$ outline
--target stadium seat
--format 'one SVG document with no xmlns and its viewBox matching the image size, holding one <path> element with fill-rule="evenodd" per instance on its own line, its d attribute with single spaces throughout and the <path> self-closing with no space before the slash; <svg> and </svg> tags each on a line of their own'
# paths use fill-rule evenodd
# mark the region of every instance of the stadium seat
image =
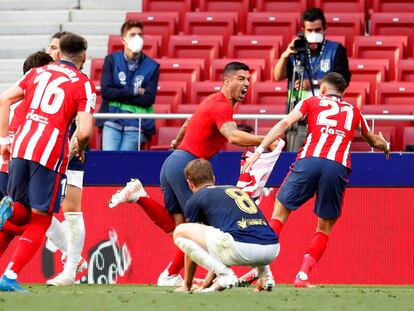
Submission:
<svg viewBox="0 0 414 311">
<path fill-rule="evenodd" d="M 258 82 L 252 85 L 253 92 L 252 103 L 255 105 L 266 105 L 270 106 L 273 105 L 282 107 L 286 110 L 286 105 L 288 94 L 288 90 L 286 80 L 281 82 Z"/>
<path fill-rule="evenodd" d="M 366 0 L 314 0 L 314 6 L 322 9 L 325 13 L 330 12 L 340 12 L 345 13 L 343 12 L 356 13 L 361 13 L 365 14 L 366 8 Z"/>
<path fill-rule="evenodd" d="M 285 106 L 278 106 L 273 104 L 269 105 L 245 105 L 241 104 L 238 108 L 237 114 L 242 114 L 285 114 Z M 270 127 L 274 125 L 278 120 L 258 120 L 257 125 L 260 127 Z M 254 128 L 256 127 L 256 123 L 255 120 L 241 120 L 241 122 L 238 121 L 238 123 L 248 124 Z"/>
<path fill-rule="evenodd" d="M 101 79 L 103 66 L 104 60 L 103 58 L 93 58 L 91 61 L 90 79 L 94 82 L 95 86 L 100 86 Z"/>
<path fill-rule="evenodd" d="M 241 33 L 244 33 L 247 14 L 249 11 L 249 0 L 199 0 L 199 10 L 202 12 L 238 12 L 239 28 Z"/>
<path fill-rule="evenodd" d="M 171 36 L 170 39 L 169 54 L 168 54 L 170 58 L 181 58 L 185 59 L 192 58 L 201 58 L 205 60 L 205 66 L 204 79 L 208 79 L 209 68 L 211 60 L 222 56 L 221 50 L 223 45 L 223 37 L 221 36 L 185 35 L 181 36 Z"/>
<path fill-rule="evenodd" d="M 374 0 L 373 4 L 373 8 L 374 12 L 409 12 L 414 13 L 414 2 L 411 0 Z"/>
<path fill-rule="evenodd" d="M 187 85 L 187 81 L 159 81 L 157 95 L 155 101 L 155 105 L 168 105 L 170 108 L 170 112 L 175 112 L 178 106 L 184 103 L 184 97 L 186 93 Z"/>
<path fill-rule="evenodd" d="M 400 60 L 398 64 L 397 77 L 397 81 L 408 82 L 414 82 L 414 59 L 408 59 L 404 60 Z"/>
<path fill-rule="evenodd" d="M 162 41 L 162 37 L 157 35 L 144 35 L 144 46 L 143 50 L 146 55 L 152 58 L 155 58 L 159 56 L 160 44 L 161 46 Z M 108 54 L 110 54 L 118 51 L 122 51 L 124 48 L 122 41 L 122 37 L 119 35 L 110 35 L 108 38 Z"/>
<path fill-rule="evenodd" d="M 385 105 L 413 105 L 414 101 L 414 83 L 406 82 L 386 82 L 377 84 L 378 98 L 378 104 Z"/>
<path fill-rule="evenodd" d="M 167 104 L 159 104 L 155 103 L 153 107 L 154 107 L 154 113 L 159 114 L 170 114 L 171 112 L 171 105 Z M 159 127 L 163 126 L 167 126 L 169 120 L 165 119 L 157 119 L 155 120 L 156 132 L 158 132 Z"/>
<path fill-rule="evenodd" d="M 177 126 L 161 126 L 158 130 L 157 137 L 157 141 L 152 144 L 150 148 L 152 150 L 166 150 L 171 149 L 171 141 L 176 138 L 177 135 L 181 127 Z"/>
<path fill-rule="evenodd" d="M 230 38 L 227 56 L 230 58 L 263 58 L 266 62 L 266 66 L 270 66 L 275 58 L 278 58 L 280 54 L 280 47 L 283 41 L 283 36 L 265 36 L 247 35 L 245 36 L 234 36 L 230 37 Z M 271 76 L 265 77 L 267 80 L 271 80 Z"/>
<path fill-rule="evenodd" d="M 90 150 L 102 150 L 102 128 L 95 126 L 93 128 L 93 134 L 91 139 L 89 143 L 89 146 Z"/>
<path fill-rule="evenodd" d="M 393 151 L 400 151 L 395 147 L 395 143 L 394 143 L 396 138 L 395 127 L 389 126 L 383 126 L 375 128 L 374 132 L 378 134 L 381 131 L 387 141 L 390 142 L 392 152 Z M 354 139 L 351 145 L 350 151 L 368 152 L 372 150 L 368 143 L 364 141 L 360 132 L 359 131 L 355 131 Z M 373 150 L 375 151 L 379 151 L 381 150 L 375 149 Z"/>
<path fill-rule="evenodd" d="M 367 104 L 367 99 L 369 96 L 370 87 L 370 83 L 368 82 L 361 82 L 353 81 L 352 78 L 350 84 L 348 87 L 343 98 L 346 102 L 348 102 L 354 106 L 360 108 L 365 105 Z"/>
<path fill-rule="evenodd" d="M 223 35 L 223 50 L 226 50 L 228 40 L 230 36 L 236 34 L 237 30 L 238 14 L 235 12 L 189 12 L 185 14 L 184 25 L 184 35 Z"/>
<path fill-rule="evenodd" d="M 396 76 L 396 68 L 399 60 L 403 58 L 404 47 L 407 45 L 407 37 L 403 36 L 371 36 L 367 37 L 361 36 L 356 36 L 354 39 L 354 57 L 357 58 L 380 59 L 390 59 L 390 64 L 389 79 L 394 80 Z"/>
<path fill-rule="evenodd" d="M 365 31 L 364 26 L 364 13 L 346 13 L 341 12 L 337 13 L 326 13 L 325 15 L 327 23 L 327 27 L 329 35 L 338 35 L 345 36 L 345 47 L 347 48 L 348 56 L 351 56 L 353 47 L 353 40 L 354 36 L 363 35 Z"/>
<path fill-rule="evenodd" d="M 172 12 L 128 12 L 126 16 L 126 20 L 139 20 L 143 22 L 144 26 L 144 33 L 147 35 L 158 35 L 162 36 L 162 42 L 160 48 L 162 57 L 167 55 L 169 42 L 169 37 L 178 33 L 178 26 L 179 14 Z"/>
<path fill-rule="evenodd" d="M 290 0 L 292 1 L 284 0 L 258 0 L 253 2 L 253 10 L 263 12 L 302 12 L 306 10 L 308 5 L 309 0 Z"/>
<path fill-rule="evenodd" d="M 251 80 L 254 83 L 258 81 L 265 81 L 264 69 L 266 68 L 264 59 L 244 59 L 238 58 L 236 59 L 222 58 L 220 59 L 214 59 L 211 64 L 211 80 L 218 81 L 223 81 L 223 75 L 224 67 L 229 63 L 234 61 L 238 61 L 244 63 L 249 66 L 250 70 Z"/>
<path fill-rule="evenodd" d="M 187 85 L 186 88 L 186 93 L 184 97 L 184 102 L 189 102 L 191 98 L 190 97 L 190 92 L 192 83 L 196 81 L 200 81 L 202 73 L 204 66 L 204 59 L 175 59 L 163 58 L 155 60 L 160 64 L 160 81 L 185 81 Z"/>
<path fill-rule="evenodd" d="M 246 35 L 262 35 L 283 36 L 282 50 L 290 43 L 292 39 L 291 38 L 296 36 L 298 31 L 300 22 L 300 14 L 296 12 L 286 12 L 282 14 L 274 12 L 248 12 Z"/>
<path fill-rule="evenodd" d="M 414 127 L 406 127 L 404 128 L 403 139 L 403 151 L 408 151 L 413 152 L 414 150 Z"/>
<path fill-rule="evenodd" d="M 192 85 L 192 97 L 191 103 L 194 104 L 198 104 L 204 99 L 213 93 L 221 91 L 222 83 L 221 81 L 203 81 L 201 82 L 194 82 Z"/>
<path fill-rule="evenodd" d="M 407 36 L 408 39 L 406 52 L 406 56 L 410 57 L 413 56 L 413 44 L 414 22 L 414 13 L 406 13 L 405 11 L 400 13 L 373 13 L 371 16 L 370 30 L 371 35 L 402 36 Z"/>
<path fill-rule="evenodd" d="M 366 104 L 376 104 L 377 102 L 376 94 L 377 84 L 378 83 L 387 81 L 387 77 L 390 63 L 388 59 L 355 59 L 349 58 L 349 67 L 352 74 L 351 82 L 352 81 L 370 82 L 370 91 L 367 98 Z"/>
<path fill-rule="evenodd" d="M 326 39 L 329 40 L 337 42 L 346 47 L 346 36 L 342 35 L 326 35 Z M 347 54 L 349 58 L 352 54 L 352 49 L 351 51 L 347 51 Z"/>
<path fill-rule="evenodd" d="M 179 28 L 182 29 L 184 18 L 184 14 L 193 10 L 193 0 L 143 0 L 142 3 L 142 12 L 168 12 L 179 13 Z"/>
</svg>

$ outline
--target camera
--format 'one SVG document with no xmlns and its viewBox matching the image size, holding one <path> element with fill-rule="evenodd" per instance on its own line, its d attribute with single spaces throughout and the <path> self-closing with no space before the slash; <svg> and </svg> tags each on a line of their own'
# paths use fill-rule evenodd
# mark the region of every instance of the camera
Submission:
<svg viewBox="0 0 414 311">
<path fill-rule="evenodd" d="M 308 42 L 303 32 L 299 32 L 297 36 L 297 38 L 293 43 L 294 50 L 299 54 L 304 53 L 306 53 L 308 49 Z"/>
</svg>

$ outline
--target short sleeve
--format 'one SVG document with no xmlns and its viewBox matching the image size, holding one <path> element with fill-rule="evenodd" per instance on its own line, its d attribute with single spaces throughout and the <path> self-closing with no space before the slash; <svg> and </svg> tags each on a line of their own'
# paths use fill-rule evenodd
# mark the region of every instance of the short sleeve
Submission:
<svg viewBox="0 0 414 311">
<path fill-rule="evenodd" d="M 200 207 L 198 203 L 197 195 L 195 194 L 186 202 L 184 212 L 186 219 L 187 217 L 187 222 L 196 223 L 196 222 L 200 222 Z"/>
<path fill-rule="evenodd" d="M 15 85 L 20 87 L 21 89 L 25 90 L 27 86 L 29 79 L 29 78 L 32 74 L 34 70 L 32 69 L 30 69 L 22 78 L 15 83 Z"/>
<path fill-rule="evenodd" d="M 370 129 L 366 120 L 360 111 L 358 109 L 358 111 L 360 118 L 361 121 L 360 122 L 361 133 L 364 134 L 365 134 L 370 131 Z"/>
<path fill-rule="evenodd" d="M 84 112 L 91 113 L 91 114 L 95 111 L 96 101 L 96 93 L 94 84 L 88 79 L 89 80 L 81 80 L 78 87 L 79 87 L 78 110 L 76 111 L 80 112 Z"/>
<path fill-rule="evenodd" d="M 302 100 L 296 104 L 294 108 L 294 110 L 301 112 L 305 117 L 309 111 L 309 100 Z"/>
<path fill-rule="evenodd" d="M 233 110 L 231 106 L 227 103 L 221 102 L 214 106 L 213 108 L 212 106 L 212 116 L 218 129 L 219 129 L 226 123 L 231 122 L 235 122 L 233 118 Z"/>
</svg>

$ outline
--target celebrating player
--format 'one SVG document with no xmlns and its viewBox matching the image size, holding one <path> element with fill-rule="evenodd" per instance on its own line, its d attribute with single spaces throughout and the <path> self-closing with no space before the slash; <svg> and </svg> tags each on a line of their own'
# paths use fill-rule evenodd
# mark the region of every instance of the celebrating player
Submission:
<svg viewBox="0 0 414 311">
<path fill-rule="evenodd" d="M 29 71 L 17 84 L 4 93 L 0 100 L 0 154 L 6 160 L 10 154 L 10 145 L 8 139 L 8 129 L 10 105 L 24 98 L 23 104 L 27 113 L 24 121 L 19 128 L 13 142 L 8 187 L 8 196 L 4 197 L 0 205 L 0 228 L 6 222 L 17 224 L 29 216 L 30 220 L 18 242 L 11 260 L 0 281 L 0 291 L 25 291 L 17 281 L 18 274 L 37 251 L 50 224 L 53 212 L 59 212 L 61 195 L 65 180 L 64 175 L 67 168 L 69 157 L 68 129 L 77 115 L 79 122 L 76 152 L 80 158 L 84 160 L 84 151 L 92 134 L 93 124 L 92 114 L 95 107 L 95 98 L 94 87 L 86 76 L 79 71 L 86 58 L 87 41 L 82 37 L 74 34 L 66 34 L 60 40 L 60 48 L 61 60 L 59 64 L 52 64 Z"/>
<path fill-rule="evenodd" d="M 388 160 L 390 150 L 389 145 L 380 132 L 379 135 L 372 133 L 359 110 L 341 99 L 347 86 L 345 79 L 339 73 L 330 73 L 322 79 L 320 90 L 320 96 L 311 97 L 302 101 L 282 120 L 271 129 L 252 157 L 246 161 L 243 171 L 248 171 L 260 156 L 264 149 L 294 124 L 306 116 L 308 121 L 308 135 L 303 147 L 298 153 L 296 161 L 292 166 L 290 172 L 278 192 L 270 225 L 279 236 L 283 226 L 292 211 L 297 209 L 316 194 L 314 211 L 318 217 L 316 232 L 304 256 L 301 268 L 294 282 L 295 287 L 313 287 L 308 281 L 308 274 L 320 259 L 326 249 L 329 236 L 335 223 L 340 215 L 344 193 L 351 167 L 349 150 L 356 129 L 360 126 L 362 136 L 370 146 L 383 150 Z"/>
</svg>

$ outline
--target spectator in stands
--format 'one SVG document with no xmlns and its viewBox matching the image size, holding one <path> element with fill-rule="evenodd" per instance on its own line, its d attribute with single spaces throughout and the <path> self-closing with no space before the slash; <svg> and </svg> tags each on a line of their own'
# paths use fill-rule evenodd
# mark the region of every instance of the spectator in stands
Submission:
<svg viewBox="0 0 414 311">
<path fill-rule="evenodd" d="M 142 52 L 144 43 L 143 38 L 143 25 L 140 21 L 134 20 L 128 20 L 122 25 L 121 30 L 122 41 L 124 45 L 124 50 L 110 54 L 105 57 L 101 81 L 101 89 L 103 100 L 101 108 L 99 112 L 104 113 L 152 113 L 157 91 L 159 75 L 159 64 Z M 150 136 L 155 133 L 155 124 L 153 119 L 142 119 L 140 123 L 138 119 L 109 119 L 103 123 L 103 150 L 116 150 L 129 151 L 138 150 L 140 145 L 148 140 Z M 97 122 L 98 126 L 102 124 Z"/>
</svg>

